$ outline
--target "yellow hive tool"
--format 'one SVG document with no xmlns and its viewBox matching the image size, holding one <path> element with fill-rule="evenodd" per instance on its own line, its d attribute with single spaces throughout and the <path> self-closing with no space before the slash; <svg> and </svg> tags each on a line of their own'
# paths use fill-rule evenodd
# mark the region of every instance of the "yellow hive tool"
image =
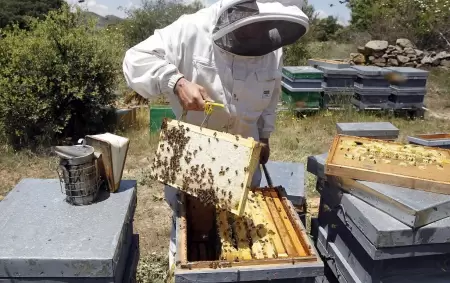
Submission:
<svg viewBox="0 0 450 283">
<path fill-rule="evenodd" d="M 210 117 L 213 111 L 214 107 L 219 107 L 223 108 L 225 107 L 224 104 L 208 101 L 207 102 L 206 100 L 204 109 L 205 117 L 200 127 L 203 127 L 205 123 L 207 124 Z M 183 121 L 184 121 L 185 117 L 187 114 L 187 110 L 183 110 L 183 113 L 180 119 L 178 120 Z"/>
</svg>

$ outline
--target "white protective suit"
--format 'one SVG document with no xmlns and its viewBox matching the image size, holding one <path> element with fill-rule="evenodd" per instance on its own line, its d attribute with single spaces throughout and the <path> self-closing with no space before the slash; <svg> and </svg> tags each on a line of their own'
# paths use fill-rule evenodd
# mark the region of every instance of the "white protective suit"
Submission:
<svg viewBox="0 0 450 283">
<path fill-rule="evenodd" d="M 225 131 L 245 137 L 252 137 L 256 140 L 269 137 L 274 128 L 276 116 L 275 112 L 281 92 L 282 47 L 293 43 L 305 34 L 309 27 L 307 16 L 301 10 L 304 4 L 303 0 L 261 0 L 255 1 L 227 0 L 220 1 L 193 14 L 181 16 L 177 21 L 162 29 L 156 30 L 152 36 L 127 51 L 123 65 L 124 74 L 129 86 L 142 96 L 148 98 L 155 95 L 166 94 L 176 116 L 180 117 L 183 111 L 179 100 L 172 90 L 181 75 L 192 82 L 204 87 L 211 99 L 225 105 L 225 109 L 215 108 L 206 127 L 216 130 Z M 200 125 L 205 117 L 202 111 L 189 111 L 185 122 Z M 174 210 L 176 200 L 176 190 L 166 186 L 166 199 Z M 172 266 L 175 249 L 175 229 L 172 229 L 170 249 L 170 266 Z M 258 167 L 253 180 L 253 186 L 260 186 L 261 172 Z"/>
</svg>

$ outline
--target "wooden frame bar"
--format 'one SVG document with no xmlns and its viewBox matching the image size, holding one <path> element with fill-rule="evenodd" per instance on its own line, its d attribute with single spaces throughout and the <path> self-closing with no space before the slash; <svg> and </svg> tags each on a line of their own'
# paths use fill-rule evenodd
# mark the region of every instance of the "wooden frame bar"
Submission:
<svg viewBox="0 0 450 283">
<path fill-rule="evenodd" d="M 388 184 L 396 186 L 450 195 L 450 154 L 450 150 L 438 148 L 419 146 L 394 142 L 342 135 L 337 135 L 334 140 L 329 152 L 325 167 L 325 173 L 329 175 L 354 179 Z M 363 149 L 368 152 L 361 153 Z"/>
<path fill-rule="evenodd" d="M 259 163 L 259 158 L 262 144 L 251 138 L 243 138 L 239 136 L 213 130 L 166 118 L 163 122 L 160 134 L 160 141 L 157 148 L 156 155 L 151 166 L 151 176 L 162 183 L 173 187 L 199 198 L 203 203 L 217 204 L 237 215 L 242 216 L 244 212 L 248 193 L 254 173 Z"/>
</svg>

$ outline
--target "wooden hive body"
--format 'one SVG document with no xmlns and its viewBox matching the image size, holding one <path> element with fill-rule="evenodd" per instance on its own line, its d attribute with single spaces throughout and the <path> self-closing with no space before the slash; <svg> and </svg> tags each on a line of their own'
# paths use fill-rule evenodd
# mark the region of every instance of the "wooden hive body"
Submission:
<svg viewBox="0 0 450 283">
<path fill-rule="evenodd" d="M 160 135 L 160 139 L 152 169 L 152 176 L 164 184 L 172 186 L 198 198 L 205 203 L 216 204 L 229 210 L 233 213 L 239 215 L 243 215 L 249 187 L 251 186 L 252 177 L 259 163 L 260 143 L 251 138 L 247 139 L 237 136 L 200 127 L 175 120 L 166 119 L 163 123 Z"/>
<path fill-rule="evenodd" d="M 254 276 L 263 276 L 262 280 L 266 278 L 280 279 L 284 276 L 281 271 L 285 269 L 296 268 L 298 272 L 292 278 L 299 275 L 298 269 L 317 267 L 312 277 L 321 275 L 323 265 L 307 235 L 306 231 L 292 205 L 287 199 L 283 187 L 275 188 L 258 188 L 250 192 L 244 215 L 240 216 L 234 215 L 223 209 L 206 206 L 193 197 L 183 193 L 179 194 L 179 212 L 177 222 L 177 234 L 176 273 L 181 273 L 184 277 L 194 274 L 202 274 L 204 280 L 209 276 L 235 271 L 239 273 L 243 268 L 248 272 L 255 271 Z M 216 282 L 222 282 L 218 278 Z"/>
<path fill-rule="evenodd" d="M 388 184 L 396 186 L 444 194 L 450 194 L 450 154 L 450 150 L 406 144 L 394 142 L 342 135 L 337 135 L 334 140 L 327 159 L 325 173 L 329 175 Z"/>
</svg>

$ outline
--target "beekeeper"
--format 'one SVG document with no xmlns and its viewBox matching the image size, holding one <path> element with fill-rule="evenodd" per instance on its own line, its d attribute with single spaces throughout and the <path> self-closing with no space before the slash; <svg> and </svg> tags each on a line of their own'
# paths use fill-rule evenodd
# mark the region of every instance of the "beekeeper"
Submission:
<svg viewBox="0 0 450 283">
<path fill-rule="evenodd" d="M 293 43 L 306 34 L 309 27 L 307 16 L 302 12 L 304 0 L 282 0 L 278 1 L 262 0 L 219 0 L 218 2 L 193 14 L 181 16 L 177 21 L 162 29 L 156 30 L 152 36 L 127 51 L 123 63 L 123 70 L 128 85 L 146 99 L 161 94 L 166 95 L 177 117 L 181 117 L 184 109 L 188 110 L 185 122 L 198 125 L 204 121 L 204 101 L 212 101 L 224 104 L 225 109 L 215 108 L 206 127 L 252 138 L 266 144 L 261 153 L 260 160 L 263 164 L 267 162 L 270 154 L 269 139 L 274 129 L 276 115 L 275 111 L 279 100 L 281 89 L 282 47 Z M 166 188 L 166 199 L 173 208 L 176 193 L 174 189 Z M 174 228 L 170 248 L 170 265 L 172 266 L 175 251 Z M 261 172 L 258 167 L 253 179 L 252 186 L 260 186 Z"/>
</svg>

